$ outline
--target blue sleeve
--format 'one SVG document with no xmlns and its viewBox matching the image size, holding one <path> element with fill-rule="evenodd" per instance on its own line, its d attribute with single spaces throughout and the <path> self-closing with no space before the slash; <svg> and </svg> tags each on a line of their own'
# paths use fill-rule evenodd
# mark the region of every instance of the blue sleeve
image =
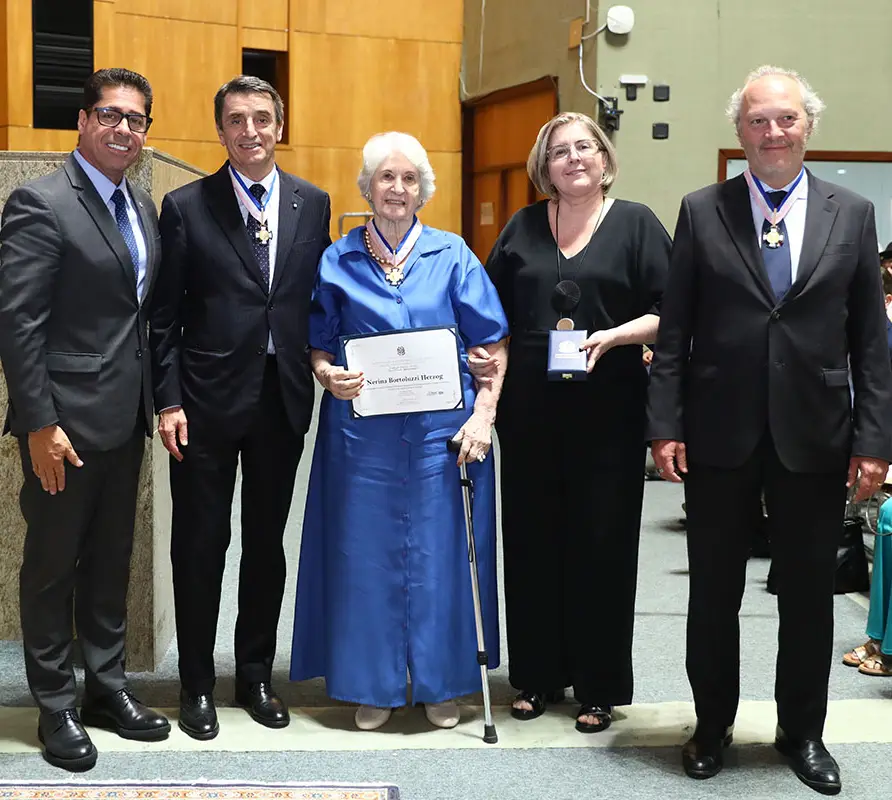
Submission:
<svg viewBox="0 0 892 800">
<path fill-rule="evenodd" d="M 491 280 L 474 254 L 464 242 L 459 239 L 459 262 L 458 279 L 454 285 L 452 299 L 460 333 L 466 347 L 495 343 L 509 335 L 508 323 L 497 292 Z"/>
<path fill-rule="evenodd" d="M 337 254 L 332 252 L 335 248 L 329 247 L 323 254 L 320 263 L 311 303 L 308 340 L 311 348 L 322 350 L 336 356 L 339 352 L 339 339 L 341 326 L 339 293 L 337 286 L 330 280 L 331 272 L 337 268 Z"/>
</svg>

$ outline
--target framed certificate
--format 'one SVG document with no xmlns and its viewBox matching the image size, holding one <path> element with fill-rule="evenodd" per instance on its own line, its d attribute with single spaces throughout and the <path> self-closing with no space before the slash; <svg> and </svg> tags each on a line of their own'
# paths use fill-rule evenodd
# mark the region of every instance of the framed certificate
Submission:
<svg viewBox="0 0 892 800">
<path fill-rule="evenodd" d="M 460 351 L 457 327 L 445 326 L 340 337 L 340 341 L 347 370 L 364 372 L 365 384 L 360 395 L 351 401 L 352 416 L 359 417 L 455 410 L 464 408 L 460 362 Z"/>
</svg>

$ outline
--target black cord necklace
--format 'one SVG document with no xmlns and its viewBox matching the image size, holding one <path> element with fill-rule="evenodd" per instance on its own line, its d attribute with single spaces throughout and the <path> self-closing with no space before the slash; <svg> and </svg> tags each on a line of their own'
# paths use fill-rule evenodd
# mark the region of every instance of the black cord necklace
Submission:
<svg viewBox="0 0 892 800">
<path fill-rule="evenodd" d="M 556 325 L 557 330 L 574 330 L 575 324 L 572 315 L 578 306 L 581 299 L 581 289 L 576 281 L 563 279 L 561 264 L 562 253 L 560 248 L 559 229 L 559 216 L 560 210 L 559 200 L 556 204 L 555 219 L 556 259 L 558 282 L 554 289 L 552 297 L 552 306 L 561 316 Z M 604 197 L 592 233 L 582 252 L 576 268 L 576 277 L 580 273 L 590 245 L 600 225 L 608 202 Z"/>
</svg>

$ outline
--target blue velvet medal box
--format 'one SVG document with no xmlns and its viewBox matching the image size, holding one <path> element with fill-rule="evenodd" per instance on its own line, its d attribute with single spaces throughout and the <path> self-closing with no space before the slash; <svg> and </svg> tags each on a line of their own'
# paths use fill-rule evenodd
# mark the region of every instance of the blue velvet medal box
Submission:
<svg viewBox="0 0 892 800">
<path fill-rule="evenodd" d="M 578 381 L 585 380 L 587 376 L 586 369 L 587 353 L 578 349 L 587 337 L 587 330 L 571 330 L 567 331 L 553 330 L 549 333 L 549 342 L 547 376 L 549 380 L 558 381 Z"/>
</svg>

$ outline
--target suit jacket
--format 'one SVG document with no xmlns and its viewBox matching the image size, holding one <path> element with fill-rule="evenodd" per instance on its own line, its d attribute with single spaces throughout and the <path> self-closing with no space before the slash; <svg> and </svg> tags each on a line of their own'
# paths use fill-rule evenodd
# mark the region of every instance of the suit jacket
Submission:
<svg viewBox="0 0 892 800">
<path fill-rule="evenodd" d="M 146 431 L 150 436 L 152 421 L 150 360 L 147 355 L 147 310 L 160 256 L 156 209 L 148 193 L 131 183 L 126 184 L 138 212 L 147 247 L 147 268 L 142 301 L 138 300 L 134 264 L 116 222 L 93 185 L 72 154 L 60 169 L 14 190 L 4 208 L 0 233 L 0 354 L 9 392 L 9 407 L 4 431 L 20 436 L 58 422 L 77 450 L 109 450 L 124 444 L 133 433 L 139 414 L 144 418 Z"/>
<path fill-rule="evenodd" d="M 892 460 L 892 375 L 887 347 L 873 205 L 858 195 L 809 175 L 805 233 L 796 279 L 782 301 L 776 301 L 764 267 L 753 222 L 748 190 L 743 176 L 694 192 L 683 199 L 677 225 L 649 389 L 649 438 L 685 441 L 690 461 L 732 469 L 745 461 L 768 429 L 782 463 L 794 472 L 827 472 L 845 468 L 851 454 Z M 849 374 L 855 394 L 853 408 L 849 387 Z"/>
<path fill-rule="evenodd" d="M 195 415 L 235 439 L 245 434 L 261 391 L 270 331 L 274 340 L 285 407 L 294 430 L 301 435 L 309 428 L 314 392 L 307 337 L 309 307 L 319 259 L 329 243 L 330 201 L 328 194 L 306 181 L 280 171 L 278 239 L 272 286 L 268 288 L 253 253 L 226 164 L 218 172 L 174 191 L 163 199 L 160 222 L 163 256 L 150 322 L 156 410 L 182 405 L 188 416 Z"/>
</svg>

